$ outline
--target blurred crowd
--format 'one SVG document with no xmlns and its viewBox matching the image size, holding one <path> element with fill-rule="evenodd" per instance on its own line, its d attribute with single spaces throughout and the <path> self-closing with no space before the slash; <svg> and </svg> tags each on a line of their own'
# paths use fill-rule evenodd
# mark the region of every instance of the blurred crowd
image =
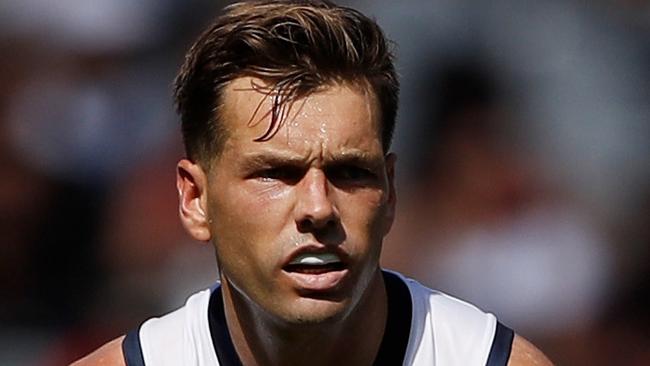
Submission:
<svg viewBox="0 0 650 366">
<path fill-rule="evenodd" d="M 501 0 L 490 2 L 447 0 L 351 0 L 341 1 L 375 17 L 395 44 L 402 87 L 394 149 L 398 155 L 398 219 L 384 245 L 383 265 L 482 307 L 537 344 L 559 365 L 650 365 L 650 85 L 650 5 L 637 1 L 561 1 Z M 206 0 L 64 0 L 48 3 L 37 0 L 3 0 L 0 4 L 0 330 L 0 365 L 58 365 L 67 363 L 138 324 L 148 316 L 165 313 L 181 305 L 186 296 L 215 282 L 217 273 L 212 247 L 188 239 L 176 215 L 175 164 L 182 153 L 179 122 L 172 105 L 171 83 L 189 44 L 228 1 Z"/>
</svg>

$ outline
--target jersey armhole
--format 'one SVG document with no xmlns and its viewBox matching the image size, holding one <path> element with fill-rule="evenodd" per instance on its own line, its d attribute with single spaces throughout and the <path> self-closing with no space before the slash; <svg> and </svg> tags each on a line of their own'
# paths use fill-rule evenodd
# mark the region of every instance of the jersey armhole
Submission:
<svg viewBox="0 0 650 366">
<path fill-rule="evenodd" d="M 501 323 L 502 322 L 497 322 L 494 338 L 492 344 L 486 365 L 487 366 L 506 366 L 510 357 L 514 336 L 514 331 Z"/>
<path fill-rule="evenodd" d="M 145 366 L 144 359 L 141 346 L 139 333 L 140 327 L 137 328 L 128 332 L 124 339 L 122 343 L 122 349 L 125 362 L 127 366 Z"/>
</svg>

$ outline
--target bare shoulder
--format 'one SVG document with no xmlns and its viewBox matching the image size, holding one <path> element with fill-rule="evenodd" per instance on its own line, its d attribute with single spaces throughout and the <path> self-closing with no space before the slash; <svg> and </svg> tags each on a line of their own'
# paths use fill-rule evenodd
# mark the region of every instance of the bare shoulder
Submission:
<svg viewBox="0 0 650 366">
<path fill-rule="evenodd" d="M 92 365 L 103 366 L 125 366 L 125 363 L 121 345 L 124 338 L 124 335 L 105 344 L 90 354 L 81 359 L 74 362 L 69 366 L 88 366 Z"/>
<path fill-rule="evenodd" d="M 524 338 L 516 334 L 513 342 L 511 354 L 508 364 L 508 366 L 552 366 L 553 364 L 538 348 Z"/>
</svg>

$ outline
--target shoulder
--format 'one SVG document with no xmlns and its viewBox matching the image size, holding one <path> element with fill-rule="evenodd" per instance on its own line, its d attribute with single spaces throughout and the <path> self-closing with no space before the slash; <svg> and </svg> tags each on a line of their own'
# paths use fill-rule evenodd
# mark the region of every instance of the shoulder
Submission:
<svg viewBox="0 0 650 366">
<path fill-rule="evenodd" d="M 407 285 L 411 294 L 412 308 L 411 329 L 405 364 L 422 365 L 434 363 L 444 365 L 459 364 L 460 359 L 465 364 L 484 364 L 493 342 L 497 321 L 494 315 L 482 311 L 478 308 L 471 304 L 439 291 L 431 289 L 412 279 L 397 274 Z M 508 360 L 506 354 L 502 361 Z"/>
<path fill-rule="evenodd" d="M 191 295 L 187 300 L 184 306 L 160 317 L 151 318 L 142 323 L 138 328 L 134 329 L 126 335 L 112 340 L 85 357 L 75 362 L 70 366 L 103 365 L 109 366 L 117 365 L 126 366 L 124 351 L 130 357 L 139 357 L 134 355 L 138 354 L 144 358 L 146 354 L 154 358 L 160 356 L 147 351 L 161 348 L 165 349 L 164 357 L 178 357 L 183 354 L 181 349 L 186 343 L 177 341 L 187 332 L 200 333 L 192 335 L 191 339 L 211 339 L 207 323 L 207 310 L 211 292 L 211 288 Z M 145 340 L 149 348 L 140 343 L 141 339 Z M 123 350 L 123 342 L 126 342 L 126 349 Z"/>
<path fill-rule="evenodd" d="M 508 362 L 508 366 L 552 366 L 553 364 L 538 348 L 524 338 L 516 334 L 513 341 L 511 354 Z"/>
<path fill-rule="evenodd" d="M 407 284 L 412 300 L 415 316 L 422 316 L 436 314 L 436 316 L 431 318 L 434 323 L 439 326 L 443 323 L 445 329 L 457 328 L 464 332 L 476 328 L 477 332 L 482 332 L 486 327 L 493 328 L 496 323 L 496 318 L 491 314 L 483 311 L 474 305 L 455 297 L 440 291 L 429 288 L 410 278 L 405 277 L 398 274 L 401 279 Z"/>
<path fill-rule="evenodd" d="M 122 342 L 125 336 L 122 336 L 107 343 L 83 358 L 72 363 L 71 366 L 88 366 L 92 365 L 103 366 L 126 366 L 122 350 Z"/>
<path fill-rule="evenodd" d="M 427 323 L 423 315 L 436 313 L 436 317 L 429 317 L 432 326 L 442 337 L 430 337 L 438 340 L 441 344 L 435 343 L 439 358 L 448 355 L 450 360 L 456 359 L 459 348 L 467 356 L 475 355 L 480 356 L 480 352 L 474 352 L 481 347 L 490 352 L 496 336 L 503 337 L 503 342 L 507 342 L 510 356 L 505 355 L 501 362 L 505 363 L 508 358 L 508 366 L 547 366 L 553 364 L 540 350 L 524 338 L 515 334 L 508 328 L 501 325 L 494 315 L 484 312 L 475 306 L 445 293 L 427 288 L 416 281 L 405 277 L 396 272 L 390 272 L 401 278 L 409 287 L 411 293 L 414 309 L 414 317 L 423 319 L 416 320 L 413 325 L 421 328 L 423 323 Z M 506 331 L 496 335 L 499 327 Z M 420 329 L 416 334 L 422 333 Z M 486 331 L 492 328 L 492 332 Z"/>
</svg>

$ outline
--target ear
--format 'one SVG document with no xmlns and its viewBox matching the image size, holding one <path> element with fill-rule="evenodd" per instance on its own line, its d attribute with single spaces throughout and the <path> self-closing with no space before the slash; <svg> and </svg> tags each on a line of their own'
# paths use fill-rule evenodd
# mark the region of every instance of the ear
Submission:
<svg viewBox="0 0 650 366">
<path fill-rule="evenodd" d="M 384 231 L 383 236 L 387 235 L 390 231 L 394 222 L 396 205 L 395 173 L 395 166 L 397 159 L 397 155 L 394 153 L 390 153 L 386 155 L 385 162 L 387 176 L 388 182 L 388 194 L 387 207 L 385 215 Z"/>
<path fill-rule="evenodd" d="M 179 196 L 179 215 L 182 223 L 187 232 L 195 239 L 206 242 L 210 240 L 211 236 L 207 211 L 207 176 L 203 169 L 198 165 L 186 159 L 182 159 L 177 165 L 177 172 L 176 176 L 177 188 Z"/>
</svg>

